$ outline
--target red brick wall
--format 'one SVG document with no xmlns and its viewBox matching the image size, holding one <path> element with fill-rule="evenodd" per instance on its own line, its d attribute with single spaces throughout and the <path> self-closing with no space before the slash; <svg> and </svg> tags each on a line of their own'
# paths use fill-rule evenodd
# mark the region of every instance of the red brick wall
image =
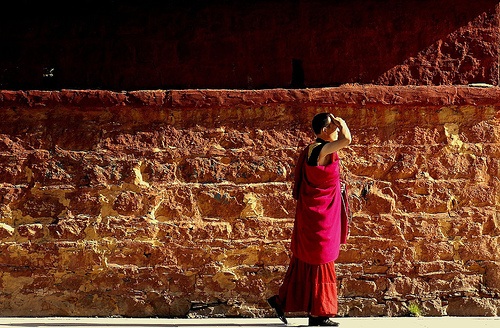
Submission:
<svg viewBox="0 0 500 328">
<path fill-rule="evenodd" d="M 135 1 L 80 1 L 78 7 L 64 6 L 57 2 L 37 2 L 20 0 L 10 4 L 12 10 L 5 10 L 0 23 L 0 89 L 20 90 L 41 89 L 85 89 L 126 90 L 203 88 L 255 89 L 300 86 L 312 87 L 335 86 L 346 83 L 394 85 L 451 85 L 481 82 L 498 85 L 498 70 L 499 18 L 497 8 L 498 0 L 374 0 L 342 1 L 316 0 L 286 1 Z"/>
<path fill-rule="evenodd" d="M 337 263 L 341 315 L 407 315 L 407 305 L 415 301 L 427 315 L 498 315 L 500 283 L 499 217 L 500 173 L 500 117 L 498 88 L 347 86 L 321 89 L 241 91 L 215 90 L 149 91 L 115 93 L 108 91 L 0 91 L 0 314 L 6 316 L 107 316 L 111 315 L 140 316 L 225 315 L 252 316 L 273 315 L 264 300 L 276 292 L 288 264 L 289 244 L 295 204 L 289 193 L 296 154 L 312 137 L 308 123 L 315 113 L 327 110 L 345 118 L 355 136 L 352 145 L 341 153 L 350 187 L 353 212 L 352 234 Z"/>
</svg>

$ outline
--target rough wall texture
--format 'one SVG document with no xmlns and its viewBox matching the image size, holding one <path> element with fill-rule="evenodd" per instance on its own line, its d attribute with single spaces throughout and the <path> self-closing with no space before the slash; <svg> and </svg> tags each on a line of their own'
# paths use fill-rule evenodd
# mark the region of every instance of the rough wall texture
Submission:
<svg viewBox="0 0 500 328">
<path fill-rule="evenodd" d="M 387 85 L 450 85 L 480 82 L 498 85 L 498 63 L 499 25 L 498 0 L 356 0 L 342 1 L 320 0 L 192 0 L 142 1 L 80 0 L 77 6 L 61 6 L 60 2 L 19 0 L 8 4 L 12 9 L 2 11 L 0 22 L 0 89 L 20 90 L 41 89 L 45 90 L 74 89 L 141 90 L 147 89 L 224 88 L 248 89 L 337 86 L 346 83 L 369 83 Z"/>
<path fill-rule="evenodd" d="M 427 315 L 498 315 L 500 306 L 500 128 L 499 89 L 456 87 L 393 87 L 349 85 L 340 88 L 248 91 L 208 90 L 113 92 L 106 91 L 0 92 L 0 315 L 127 316 L 159 316 L 212 315 L 264 316 L 272 314 L 264 300 L 276 291 L 287 267 L 295 204 L 290 194 L 295 156 L 312 138 L 308 123 L 315 112 L 331 111 L 347 120 L 354 135 L 353 145 L 341 153 L 354 214 L 349 243 L 344 246 L 337 265 L 341 316 L 406 315 L 409 303 L 417 303 Z"/>
</svg>

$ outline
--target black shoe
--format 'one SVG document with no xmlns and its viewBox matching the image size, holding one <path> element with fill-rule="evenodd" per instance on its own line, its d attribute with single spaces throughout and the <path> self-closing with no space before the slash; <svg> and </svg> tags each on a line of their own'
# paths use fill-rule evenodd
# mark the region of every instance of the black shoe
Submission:
<svg viewBox="0 0 500 328">
<path fill-rule="evenodd" d="M 309 326 L 331 326 L 338 327 L 340 324 L 337 322 L 332 321 L 329 317 L 311 317 L 310 315 L 309 320 Z"/>
<path fill-rule="evenodd" d="M 268 303 L 276 312 L 277 317 L 285 324 L 287 324 L 287 320 L 285 316 L 284 312 L 279 304 L 278 305 L 277 299 L 277 295 L 275 295 L 266 300 Z"/>
</svg>

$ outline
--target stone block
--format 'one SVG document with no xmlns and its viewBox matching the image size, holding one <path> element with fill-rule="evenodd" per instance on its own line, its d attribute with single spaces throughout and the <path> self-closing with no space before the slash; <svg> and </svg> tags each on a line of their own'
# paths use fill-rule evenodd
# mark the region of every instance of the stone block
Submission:
<svg viewBox="0 0 500 328">
<path fill-rule="evenodd" d="M 350 232 L 351 236 L 360 236 L 376 238 L 379 237 L 388 237 L 392 240 L 401 242 L 405 239 L 402 233 L 399 220 L 390 215 L 375 215 L 371 216 L 361 215 L 357 215 L 352 221 L 350 225 Z"/>
<path fill-rule="evenodd" d="M 389 281 L 385 297 L 393 299 L 397 299 L 404 300 L 411 299 L 419 297 L 424 297 L 430 293 L 430 287 L 427 281 L 420 277 L 395 277 Z"/>
<path fill-rule="evenodd" d="M 460 258 L 464 261 L 474 260 L 493 261 L 500 261 L 500 251 L 499 236 L 480 236 L 476 237 L 467 238 L 467 242 L 460 246 L 459 251 Z"/>
<path fill-rule="evenodd" d="M 3 223 L 0 223 L 0 237 L 1 239 L 6 241 L 7 240 L 14 235 L 15 229 L 11 226 L 7 224 Z"/>
<path fill-rule="evenodd" d="M 458 298 L 453 298 L 448 301 L 448 304 L 446 309 L 447 315 L 452 316 L 497 316 L 497 309 L 496 304 L 492 304 L 490 300 L 486 300 L 479 298 L 473 297 L 475 298 L 456 297 Z"/>
<path fill-rule="evenodd" d="M 488 289 L 489 289 L 496 292 L 500 291 L 500 264 L 497 260 L 496 262 L 487 262 L 485 266 L 486 270 L 485 275 L 485 283 Z"/>
<path fill-rule="evenodd" d="M 17 227 L 17 234 L 22 238 L 20 239 L 35 240 L 40 239 L 44 237 L 45 237 L 45 230 L 43 225 L 39 223 L 35 223 L 37 224 L 29 224 L 21 225 Z"/>
</svg>

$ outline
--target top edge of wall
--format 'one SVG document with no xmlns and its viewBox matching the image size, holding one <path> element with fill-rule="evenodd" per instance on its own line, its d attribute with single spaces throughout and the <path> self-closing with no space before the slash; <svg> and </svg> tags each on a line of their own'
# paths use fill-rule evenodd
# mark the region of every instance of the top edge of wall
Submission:
<svg viewBox="0 0 500 328">
<path fill-rule="evenodd" d="M 223 89 L 146 90 L 126 91 L 119 92 L 106 90 L 72 90 L 66 89 L 55 91 L 31 90 L 0 90 L 0 108 L 25 107 L 33 108 L 62 106 L 67 107 L 151 107 L 174 108 L 248 107 L 282 105 L 340 106 L 345 105 L 354 107 L 371 105 L 394 106 L 402 105 L 411 106 L 463 106 L 467 105 L 476 106 L 498 105 L 500 98 L 500 87 L 483 84 L 456 86 L 400 86 L 352 85 L 322 88 L 288 89 L 279 88 L 275 89 L 243 90 Z"/>
</svg>

